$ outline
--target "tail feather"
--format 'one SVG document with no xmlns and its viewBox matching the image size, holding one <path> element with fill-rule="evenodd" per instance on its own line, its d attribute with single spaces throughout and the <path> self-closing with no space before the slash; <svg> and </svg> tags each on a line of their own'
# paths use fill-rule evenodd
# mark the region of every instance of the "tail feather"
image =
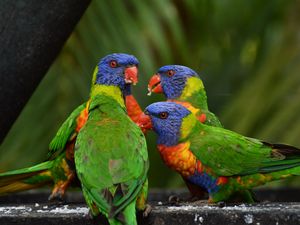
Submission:
<svg viewBox="0 0 300 225">
<path fill-rule="evenodd" d="M 47 183 L 49 183 L 53 181 L 52 176 L 50 170 L 53 164 L 53 161 L 47 161 L 31 167 L 16 170 L 5 172 L 0 174 L 0 195 L 31 189 L 39 187 Z"/>
<path fill-rule="evenodd" d="M 0 187 L 0 195 L 3 195 L 18 192 L 33 189 L 40 187 L 50 182 L 45 182 L 45 181 L 34 184 L 24 183 L 26 182 L 18 181 L 20 182 L 16 182 L 5 185 Z"/>
<path fill-rule="evenodd" d="M 116 219 L 112 218 L 113 219 L 108 219 L 110 225 L 123 225 L 125 224 L 120 221 Z"/>
<path fill-rule="evenodd" d="M 111 218 L 112 217 L 108 217 L 109 223 L 111 225 L 137 225 L 136 215 L 136 211 L 135 204 L 136 201 L 132 201 L 130 204 L 125 207 L 123 211 L 119 212 L 118 214 Z"/>
<path fill-rule="evenodd" d="M 270 173 L 283 170 L 292 169 L 292 168 L 300 166 L 300 149 L 295 147 L 283 144 L 272 144 L 265 142 L 263 142 L 264 145 L 269 147 L 272 148 L 270 157 L 267 162 L 264 162 L 263 167 L 259 168 L 258 171 L 260 173 Z"/>
<path fill-rule="evenodd" d="M 258 186 L 265 184 L 265 183 L 273 181 L 287 178 L 293 176 L 299 176 L 300 174 L 300 166 L 296 166 L 296 167 L 291 168 L 277 171 L 268 173 L 260 173 L 251 175 L 247 175 L 242 177 L 237 177 L 236 181 L 241 185 L 247 189 L 251 189 Z"/>
</svg>

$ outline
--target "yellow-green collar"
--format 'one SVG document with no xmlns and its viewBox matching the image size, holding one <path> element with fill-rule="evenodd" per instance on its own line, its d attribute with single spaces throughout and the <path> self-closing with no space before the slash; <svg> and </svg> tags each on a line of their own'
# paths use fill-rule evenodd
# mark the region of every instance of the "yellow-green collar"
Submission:
<svg viewBox="0 0 300 225">
<path fill-rule="evenodd" d="M 193 94 L 194 93 L 204 88 L 203 83 L 200 78 L 194 77 L 190 77 L 188 78 L 187 79 L 186 84 L 184 88 L 180 97 L 179 96 L 179 100 L 184 100 L 192 96 Z"/>
<path fill-rule="evenodd" d="M 196 115 L 190 114 L 189 115 L 182 119 L 181 130 L 180 134 L 180 138 L 181 140 L 186 138 L 190 133 L 191 131 L 194 127 L 197 122 L 197 120 L 195 116 Z"/>
<path fill-rule="evenodd" d="M 94 84 L 91 90 L 90 97 L 92 97 L 101 94 L 105 94 L 111 97 L 117 101 L 122 107 L 125 107 L 125 105 L 122 93 L 120 88 L 119 87 L 110 85 L 111 86 L 105 85 L 100 85 Z"/>
</svg>

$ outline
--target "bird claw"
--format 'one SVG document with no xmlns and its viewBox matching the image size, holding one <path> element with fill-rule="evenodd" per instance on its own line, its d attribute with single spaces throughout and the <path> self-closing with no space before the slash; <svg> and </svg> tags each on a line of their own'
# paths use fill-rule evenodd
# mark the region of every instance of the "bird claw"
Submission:
<svg viewBox="0 0 300 225">
<path fill-rule="evenodd" d="M 180 198 L 178 196 L 174 195 L 170 195 L 168 199 L 168 202 L 171 204 L 178 204 L 180 200 Z"/>
<path fill-rule="evenodd" d="M 95 216 L 93 214 L 91 210 L 89 210 L 85 217 L 87 218 L 85 219 L 92 220 L 93 220 Z"/>
<path fill-rule="evenodd" d="M 56 191 L 58 192 L 52 192 L 52 193 L 48 198 L 48 200 L 53 202 L 56 201 L 62 203 L 66 200 L 64 200 L 64 194 L 60 191 Z"/>
<path fill-rule="evenodd" d="M 217 203 L 218 207 L 221 208 L 225 207 L 226 205 L 227 204 L 223 201 L 221 201 Z"/>
<path fill-rule="evenodd" d="M 148 217 L 152 210 L 152 206 L 148 204 L 146 204 L 146 206 L 143 212 L 143 217 L 145 217 L 143 218 Z"/>
</svg>

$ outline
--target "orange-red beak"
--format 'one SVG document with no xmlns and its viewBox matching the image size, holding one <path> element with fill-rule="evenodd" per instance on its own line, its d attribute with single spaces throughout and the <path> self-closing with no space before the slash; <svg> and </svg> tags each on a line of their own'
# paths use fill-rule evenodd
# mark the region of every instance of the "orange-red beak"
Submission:
<svg viewBox="0 0 300 225">
<path fill-rule="evenodd" d="M 148 95 L 151 95 L 152 92 L 157 93 L 163 93 L 163 88 L 162 90 L 160 75 L 158 74 L 154 74 L 151 78 L 148 84 Z"/>
<path fill-rule="evenodd" d="M 136 124 L 140 127 L 143 132 L 144 133 L 145 133 L 149 130 L 152 129 L 152 124 L 150 116 L 149 116 L 144 113 L 142 113 L 139 118 Z"/>
<path fill-rule="evenodd" d="M 127 84 L 131 84 L 136 85 L 136 84 L 138 81 L 138 68 L 135 66 L 130 66 L 132 67 L 127 67 L 124 72 L 125 76 L 125 83 Z"/>
</svg>

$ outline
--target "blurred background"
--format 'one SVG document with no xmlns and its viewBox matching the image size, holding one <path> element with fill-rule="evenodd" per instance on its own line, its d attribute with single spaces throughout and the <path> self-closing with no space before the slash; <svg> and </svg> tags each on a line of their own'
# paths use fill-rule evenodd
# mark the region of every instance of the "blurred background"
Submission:
<svg viewBox="0 0 300 225">
<path fill-rule="evenodd" d="M 221 1 L 199 0 L 148 0 L 144 1 L 134 0 L 92 1 L 89 7 L 66 43 L 59 56 L 51 67 L 0 147 L 0 170 L 16 169 L 45 160 L 49 143 L 62 123 L 76 106 L 87 100 L 92 72 L 98 60 L 107 54 L 118 52 L 134 54 L 140 61 L 140 76 L 138 85 L 132 89 L 142 108 L 155 101 L 164 100 L 163 96 L 154 95 L 147 97 L 147 84 L 150 77 L 161 66 L 167 64 L 182 64 L 192 68 L 199 73 L 206 87 L 210 109 L 219 117 L 225 127 L 245 135 L 277 143 L 286 143 L 300 147 L 300 1 L 289 1 L 281 0 L 265 1 L 257 0 L 247 1 L 227 0 Z M 155 135 L 151 131 L 147 136 L 151 165 L 149 176 L 151 187 L 174 187 L 185 186 L 179 176 L 163 165 L 155 146 Z M 275 185 L 300 185 L 300 178 L 293 178 Z"/>
</svg>

